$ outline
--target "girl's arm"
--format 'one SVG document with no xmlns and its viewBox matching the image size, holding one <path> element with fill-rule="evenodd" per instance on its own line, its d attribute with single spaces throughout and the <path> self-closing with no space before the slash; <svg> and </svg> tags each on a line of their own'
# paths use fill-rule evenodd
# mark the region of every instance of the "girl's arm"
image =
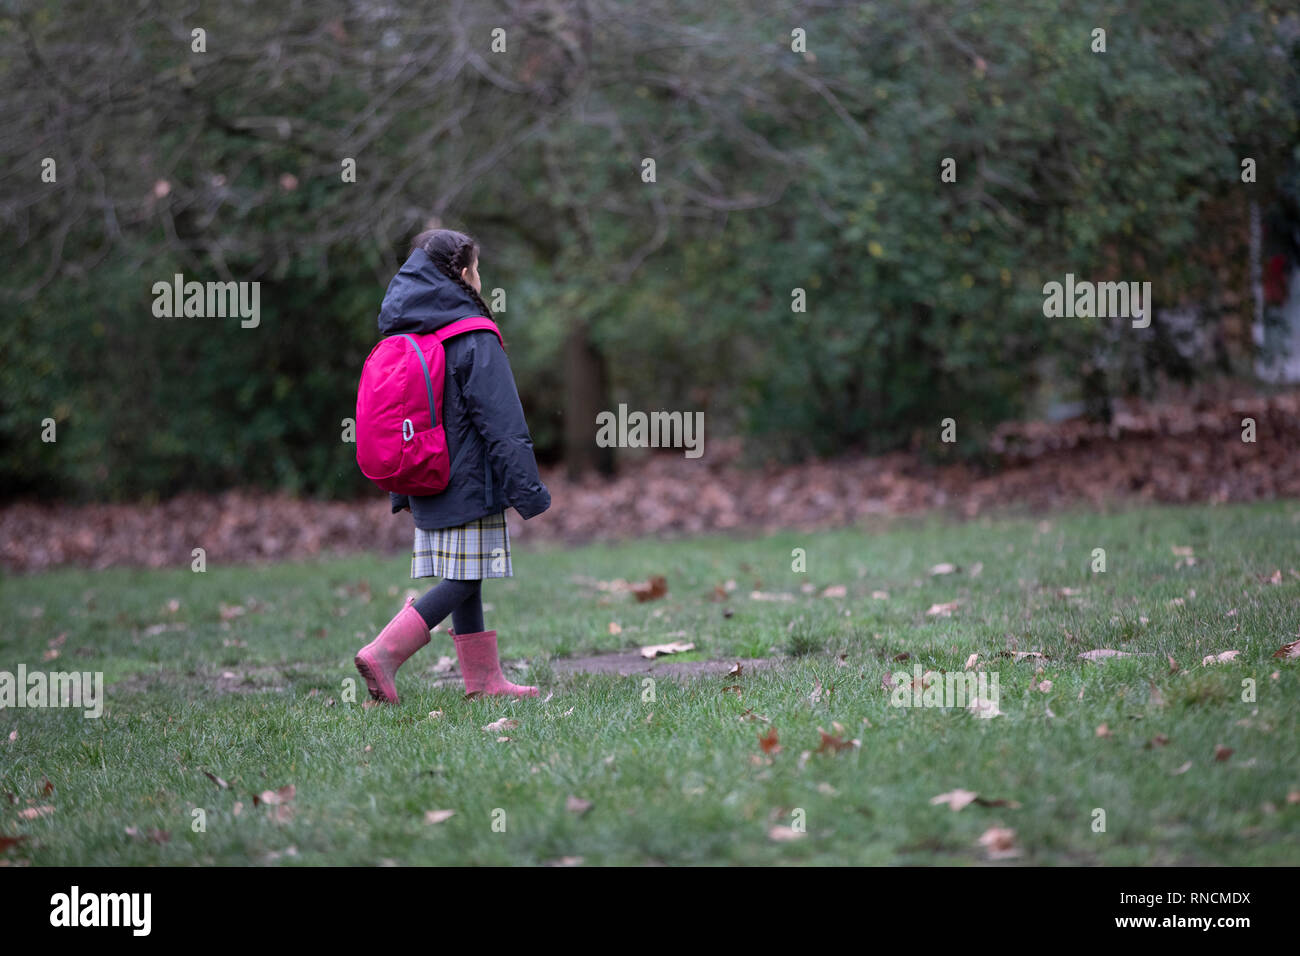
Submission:
<svg viewBox="0 0 1300 956">
<path fill-rule="evenodd" d="M 527 520 L 550 508 L 550 493 L 539 477 L 532 442 L 508 359 L 497 337 L 489 332 L 469 333 L 463 364 L 468 370 L 462 379 L 462 391 L 471 421 L 485 441 L 489 460 L 504 482 L 503 492 L 506 502 Z"/>
<path fill-rule="evenodd" d="M 392 513 L 398 513 L 399 511 L 409 509 L 409 503 L 408 496 L 390 492 L 390 498 Z"/>
</svg>

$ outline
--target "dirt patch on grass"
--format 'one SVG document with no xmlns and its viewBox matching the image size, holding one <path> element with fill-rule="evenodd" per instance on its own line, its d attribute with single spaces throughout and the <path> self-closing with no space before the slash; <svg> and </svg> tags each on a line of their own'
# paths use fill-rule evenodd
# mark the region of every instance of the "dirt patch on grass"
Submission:
<svg viewBox="0 0 1300 956">
<path fill-rule="evenodd" d="M 279 668 L 268 666 L 241 668 L 225 668 L 208 671 L 184 673 L 174 670 L 165 670 L 136 674 L 116 682 L 107 688 L 112 692 L 142 693 L 154 690 L 161 686 L 196 693 L 237 694 L 283 691 L 287 689 L 286 674 Z"/>
</svg>

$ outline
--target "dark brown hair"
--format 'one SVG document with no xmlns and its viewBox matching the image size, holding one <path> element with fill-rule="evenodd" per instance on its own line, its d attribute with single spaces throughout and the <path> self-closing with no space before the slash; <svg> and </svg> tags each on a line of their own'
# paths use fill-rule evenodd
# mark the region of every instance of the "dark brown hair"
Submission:
<svg viewBox="0 0 1300 956">
<path fill-rule="evenodd" d="M 456 231 L 445 229 L 432 229 L 419 234 L 412 240 L 412 251 L 419 249 L 425 252 L 436 266 L 467 293 L 480 309 L 482 317 L 493 318 L 492 313 L 477 291 L 462 278 L 460 270 L 471 267 L 478 257 L 478 244 L 472 237 Z"/>
</svg>

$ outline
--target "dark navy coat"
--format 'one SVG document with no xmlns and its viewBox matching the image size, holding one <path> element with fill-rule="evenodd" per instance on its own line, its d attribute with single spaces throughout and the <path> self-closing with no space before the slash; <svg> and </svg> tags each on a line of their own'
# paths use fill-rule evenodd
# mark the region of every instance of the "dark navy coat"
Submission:
<svg viewBox="0 0 1300 956">
<path fill-rule="evenodd" d="M 443 423 L 453 468 L 447 489 L 433 497 L 390 494 L 394 514 L 408 504 L 418 528 L 430 530 L 458 526 L 513 506 L 525 520 L 548 510 L 551 496 L 539 477 L 533 447 L 508 358 L 495 334 L 489 331 L 472 331 L 445 341 L 446 362 Z M 390 283 L 377 322 L 383 336 L 404 333 L 429 333 L 455 320 L 483 314 L 470 295 L 438 269 L 423 250 L 415 250 Z"/>
</svg>

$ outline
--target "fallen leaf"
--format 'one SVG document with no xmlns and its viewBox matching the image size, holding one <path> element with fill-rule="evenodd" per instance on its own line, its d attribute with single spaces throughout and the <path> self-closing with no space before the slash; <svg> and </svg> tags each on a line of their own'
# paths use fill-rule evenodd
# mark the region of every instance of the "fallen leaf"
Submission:
<svg viewBox="0 0 1300 956">
<path fill-rule="evenodd" d="M 939 576 L 951 574 L 958 570 L 954 564 L 948 563 L 940 563 L 931 567 L 929 571 L 930 576 Z"/>
<path fill-rule="evenodd" d="M 502 731 L 515 729 L 520 726 L 519 721 L 511 718 L 503 718 L 482 727 L 483 732 L 498 733 Z"/>
<path fill-rule="evenodd" d="M 1193 761 L 1188 761 L 1170 773 L 1173 775 L 1181 775 L 1186 773 L 1193 765 Z"/>
<path fill-rule="evenodd" d="M 291 802 L 296 797 L 296 788 L 292 783 L 275 790 L 265 790 L 259 795 L 254 795 L 254 805 L 263 804 L 277 806 Z"/>
<path fill-rule="evenodd" d="M 1077 655 L 1079 659 L 1094 661 L 1114 657 L 1121 657 L 1134 656 L 1130 653 L 1111 649 L 1102 648 L 1084 652 Z"/>
<path fill-rule="evenodd" d="M 651 576 L 648 581 L 631 585 L 631 589 L 638 602 L 646 602 L 664 597 L 668 592 L 665 576 Z"/>
<path fill-rule="evenodd" d="M 50 815 L 54 813 L 55 807 L 47 805 L 25 808 L 18 812 L 19 817 L 23 819 L 31 820 Z"/>
<path fill-rule="evenodd" d="M 1281 646 L 1272 656 L 1275 658 L 1293 658 L 1300 657 L 1300 639 Z"/>
<path fill-rule="evenodd" d="M 802 831 L 798 831 L 788 826 L 782 825 L 777 825 L 769 829 L 768 836 L 771 840 L 778 842 L 787 842 L 801 838 L 806 834 Z"/>
<path fill-rule="evenodd" d="M 938 616 L 949 617 L 959 607 L 960 601 L 956 600 L 950 602 L 934 604 L 925 612 L 926 616 Z"/>
<path fill-rule="evenodd" d="M 1234 749 L 1221 745 L 1215 745 L 1214 752 L 1215 760 L 1219 762 L 1225 762 L 1234 754 Z"/>
<path fill-rule="evenodd" d="M 852 749 L 860 746 L 860 741 L 856 740 L 847 741 L 836 735 L 829 734 L 819 726 L 818 730 L 821 740 L 817 753 L 822 753 L 828 750 L 838 752 L 847 749 Z M 835 723 L 832 727 L 842 733 L 844 729 Z"/>
<path fill-rule="evenodd" d="M 887 591 L 879 590 L 872 591 L 871 597 L 876 600 L 889 600 L 889 594 Z"/>
<path fill-rule="evenodd" d="M 821 597 L 826 598 L 843 598 L 847 597 L 847 587 L 843 585 L 832 585 L 825 588 L 821 593 Z"/>
<path fill-rule="evenodd" d="M 978 795 L 976 792 L 962 789 L 957 789 L 932 797 L 929 802 L 932 805 L 947 804 L 952 811 L 959 811 L 975 800 Z"/>
<path fill-rule="evenodd" d="M 970 670 L 978 660 L 978 653 L 972 653 L 967 659 L 963 668 L 963 670 Z"/>
<path fill-rule="evenodd" d="M 1169 742 L 1169 738 L 1163 734 L 1156 734 L 1149 743 L 1149 746 L 1158 746 L 1160 747 L 1167 746 Z"/>
<path fill-rule="evenodd" d="M 1234 660 L 1239 654 L 1240 650 L 1228 650 L 1215 655 L 1208 655 L 1202 659 L 1202 666 L 1207 666 L 1211 664 L 1228 662 Z"/>
<path fill-rule="evenodd" d="M 971 699 L 966 709 L 971 710 L 978 718 L 991 718 L 1006 715 L 998 707 L 996 702 L 975 697 Z"/>
<path fill-rule="evenodd" d="M 429 825 L 434 825 L 439 824 L 449 819 L 456 814 L 456 810 L 446 809 L 444 810 L 434 810 L 426 811 L 424 817 L 424 822 Z"/>
<path fill-rule="evenodd" d="M 822 685 L 819 679 L 815 679 L 815 685 L 809 697 L 810 703 L 814 705 L 820 701 L 822 696 Z"/>
<path fill-rule="evenodd" d="M 146 832 L 141 832 L 135 827 L 127 827 L 124 832 L 133 839 L 149 841 L 158 844 L 164 844 L 170 841 L 170 832 L 159 829 L 152 829 Z"/>
<path fill-rule="evenodd" d="M 1177 673 L 1180 669 L 1178 664 L 1172 655 L 1167 655 L 1167 657 L 1170 668 L 1169 672 L 1170 674 Z"/>
<path fill-rule="evenodd" d="M 738 661 L 727 673 L 727 676 L 734 677 L 740 677 L 743 671 L 743 667 L 742 663 Z"/>
<path fill-rule="evenodd" d="M 1158 687 L 1152 681 L 1148 681 L 1149 687 L 1149 699 L 1154 707 L 1164 707 L 1164 698 Z"/>
<path fill-rule="evenodd" d="M 779 742 L 777 728 L 773 725 L 769 729 L 766 735 L 760 735 L 758 738 L 759 744 L 763 752 L 769 754 L 780 752 L 781 748 Z"/>
<path fill-rule="evenodd" d="M 1095 736 L 1099 738 L 1111 738 L 1113 735 L 1107 724 L 1103 723 L 1096 728 L 1095 732 Z"/>
<path fill-rule="evenodd" d="M 608 633 L 611 635 L 618 635 L 622 633 L 623 628 L 617 621 L 610 621 L 608 625 Z"/>
<path fill-rule="evenodd" d="M 695 648 L 695 644 L 690 642 L 676 641 L 664 644 L 644 646 L 640 648 L 640 656 L 650 659 L 662 655 L 686 652 Z"/>
<path fill-rule="evenodd" d="M 206 770 L 202 772 L 222 790 L 228 789 L 229 786 L 227 782 L 221 778 Z"/>
<path fill-rule="evenodd" d="M 752 590 L 750 596 L 751 600 L 774 602 L 786 602 L 795 600 L 795 596 L 787 593 L 769 593 L 756 590 Z"/>
<path fill-rule="evenodd" d="M 569 812 L 582 815 L 588 812 L 593 806 L 592 802 L 573 795 L 569 795 L 566 800 L 566 810 Z"/>
<path fill-rule="evenodd" d="M 1013 829 L 1001 827 L 992 827 L 983 833 L 977 842 L 985 848 L 989 860 L 1006 859 L 1021 856 L 1021 851 L 1015 846 L 1016 833 Z"/>
<path fill-rule="evenodd" d="M 6 851 L 20 844 L 29 838 L 25 836 L 19 836 L 11 837 L 0 834 L 0 852 Z"/>
</svg>

